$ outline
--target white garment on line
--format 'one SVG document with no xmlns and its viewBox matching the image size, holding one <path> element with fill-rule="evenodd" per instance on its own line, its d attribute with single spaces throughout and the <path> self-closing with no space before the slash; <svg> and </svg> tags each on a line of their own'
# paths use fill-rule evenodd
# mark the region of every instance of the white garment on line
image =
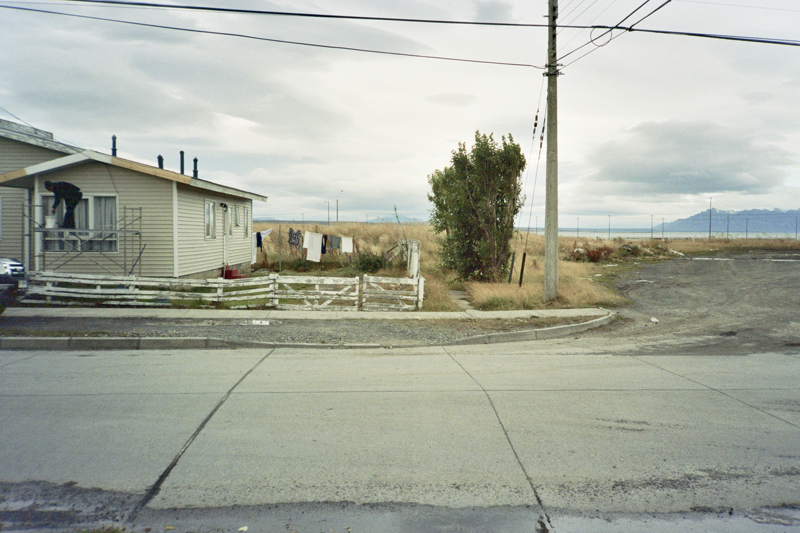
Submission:
<svg viewBox="0 0 800 533">
<path fill-rule="evenodd" d="M 322 239 L 323 235 L 306 231 L 304 235 L 303 246 L 307 251 L 307 260 L 315 262 L 320 262 L 321 258 Z"/>
<path fill-rule="evenodd" d="M 352 237 L 342 237 L 341 244 L 341 253 L 353 253 L 353 241 Z"/>
</svg>

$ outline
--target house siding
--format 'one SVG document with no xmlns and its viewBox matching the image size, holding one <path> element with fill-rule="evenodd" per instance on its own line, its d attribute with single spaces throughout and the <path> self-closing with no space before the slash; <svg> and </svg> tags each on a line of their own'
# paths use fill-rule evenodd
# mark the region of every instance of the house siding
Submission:
<svg viewBox="0 0 800 533">
<path fill-rule="evenodd" d="M 61 152 L 40 147 L 17 141 L 0 137 L 0 174 L 2 174 L 13 171 L 33 165 L 49 161 L 68 155 L 66 152 Z"/>
<path fill-rule="evenodd" d="M 237 268 L 248 273 L 250 264 L 252 239 L 247 228 L 251 228 L 252 201 L 205 190 L 200 190 L 177 184 L 178 200 L 178 277 L 219 277 L 225 264 Z M 248 220 L 245 226 L 234 227 L 232 235 L 224 236 L 224 213 L 220 203 L 226 203 L 231 210 L 237 205 L 248 208 Z M 216 239 L 205 238 L 205 204 L 207 200 L 215 202 L 215 227 Z M 224 248 L 227 244 L 227 254 Z"/>
<path fill-rule="evenodd" d="M 23 210 L 23 205 L 26 201 L 27 197 L 27 190 L 0 187 L 0 257 L 8 257 L 24 261 L 23 254 L 22 229 L 24 225 Z"/>
<path fill-rule="evenodd" d="M 69 262 L 69 271 L 91 274 L 127 274 L 126 267 L 129 272 L 141 251 L 139 262 L 133 272 L 144 276 L 173 277 L 173 262 L 172 185 L 169 181 L 101 163 L 91 163 L 62 171 L 48 179 L 69 182 L 79 187 L 85 195 L 116 196 L 118 228 L 122 229 L 125 208 L 141 208 L 142 249 L 136 236 L 128 236 L 127 262 L 123 248 L 123 236 L 119 237 L 118 252 L 85 252 Z M 65 255 L 73 257 L 75 253 L 46 252 L 46 264 L 52 264 L 52 259 Z M 43 183 L 47 176 L 38 177 L 39 192 L 44 191 Z M 138 230 L 139 222 L 131 224 L 131 210 L 128 215 L 131 230 Z"/>
<path fill-rule="evenodd" d="M 27 190 L 9 187 L 0 187 L 0 242 L 0 256 L 13 258 L 25 262 L 22 234 L 25 223 L 23 212 L 23 204 L 28 203 Z M 2 174 L 65 156 L 67 153 L 40 147 L 9 139 L 0 137 L 0 174 Z"/>
</svg>

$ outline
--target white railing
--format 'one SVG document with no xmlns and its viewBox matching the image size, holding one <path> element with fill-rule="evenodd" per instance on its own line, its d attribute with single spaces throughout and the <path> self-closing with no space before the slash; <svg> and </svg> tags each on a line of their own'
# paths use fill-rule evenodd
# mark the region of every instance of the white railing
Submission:
<svg viewBox="0 0 800 533">
<path fill-rule="evenodd" d="M 194 307 L 214 306 L 232 308 L 257 308 L 353 311 L 364 310 L 417 310 L 422 308 L 424 289 L 424 278 L 397 278 L 368 276 L 348 277 L 283 276 L 277 274 L 243 279 L 227 279 L 217 278 L 208 280 L 67 274 L 52 272 L 39 272 L 31 274 L 27 291 L 23 303 L 81 304 L 127 306 Z"/>
</svg>

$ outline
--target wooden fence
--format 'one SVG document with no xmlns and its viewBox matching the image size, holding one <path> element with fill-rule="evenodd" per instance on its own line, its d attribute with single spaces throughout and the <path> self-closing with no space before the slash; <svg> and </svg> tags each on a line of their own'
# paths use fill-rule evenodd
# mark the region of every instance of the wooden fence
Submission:
<svg viewBox="0 0 800 533">
<path fill-rule="evenodd" d="M 283 276 L 277 274 L 243 279 L 226 279 L 218 278 L 206 280 L 65 274 L 52 272 L 31 273 L 26 295 L 22 303 L 34 303 L 107 305 L 112 306 L 215 307 L 237 309 L 255 308 L 352 311 L 417 310 L 423 308 L 424 278 L 394 278 L 369 276 L 341 278 L 337 277 Z"/>
</svg>

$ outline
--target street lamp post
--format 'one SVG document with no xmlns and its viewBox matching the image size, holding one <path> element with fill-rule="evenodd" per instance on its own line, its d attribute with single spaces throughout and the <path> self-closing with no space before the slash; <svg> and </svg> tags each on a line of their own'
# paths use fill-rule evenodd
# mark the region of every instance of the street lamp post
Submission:
<svg viewBox="0 0 800 533">
<path fill-rule="evenodd" d="M 338 204 L 339 196 L 343 191 L 344 190 L 340 190 L 339 194 L 337 194 L 336 201 L 336 220 L 337 224 L 339 222 L 338 213 L 339 209 L 337 208 L 339 207 Z"/>
<path fill-rule="evenodd" d="M 325 201 L 325 202 L 327 205 L 327 220 L 328 226 L 330 223 L 330 201 Z"/>
</svg>

